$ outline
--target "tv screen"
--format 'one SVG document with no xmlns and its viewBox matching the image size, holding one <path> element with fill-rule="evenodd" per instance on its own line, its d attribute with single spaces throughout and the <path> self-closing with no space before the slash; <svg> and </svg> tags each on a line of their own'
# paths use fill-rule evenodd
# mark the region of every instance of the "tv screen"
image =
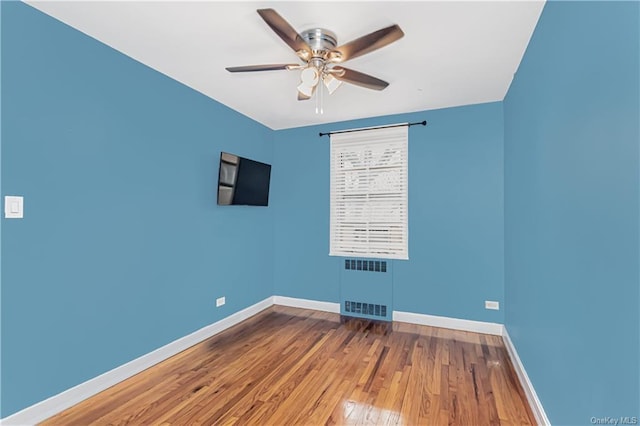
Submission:
<svg viewBox="0 0 640 426">
<path fill-rule="evenodd" d="M 218 192 L 217 205 L 237 205 L 268 206 L 271 165 L 263 163 L 228 153 L 222 152 L 220 158 L 220 164 L 218 184 Z"/>
</svg>

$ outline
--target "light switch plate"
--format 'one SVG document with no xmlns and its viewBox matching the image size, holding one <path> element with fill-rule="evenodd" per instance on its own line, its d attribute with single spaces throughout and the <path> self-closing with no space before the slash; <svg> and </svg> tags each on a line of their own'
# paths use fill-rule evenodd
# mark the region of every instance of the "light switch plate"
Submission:
<svg viewBox="0 0 640 426">
<path fill-rule="evenodd" d="M 24 207 L 23 196 L 5 196 L 5 218 L 23 218 L 23 213 Z"/>
</svg>

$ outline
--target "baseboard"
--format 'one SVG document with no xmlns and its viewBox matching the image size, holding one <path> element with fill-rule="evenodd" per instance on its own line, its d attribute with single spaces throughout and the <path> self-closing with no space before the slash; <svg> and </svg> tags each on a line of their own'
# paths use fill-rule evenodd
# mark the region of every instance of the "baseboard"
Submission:
<svg viewBox="0 0 640 426">
<path fill-rule="evenodd" d="M 267 308 L 273 305 L 273 297 L 269 297 L 257 303 L 179 339 L 103 374 L 24 409 L 0 421 L 1 425 L 32 425 L 40 422 L 106 389 L 194 345 L 237 324 Z"/>
<path fill-rule="evenodd" d="M 103 374 L 24 409 L 0 421 L 1 425 L 32 425 L 40 422 L 118 383 L 194 345 L 247 319 L 274 304 L 335 313 L 340 313 L 340 303 L 327 302 L 281 296 L 272 296 L 216 322 Z M 405 312 L 393 311 L 393 321 L 397 321 L 502 336 L 507 350 L 538 423 L 544 425 L 550 425 L 549 421 L 504 326 L 500 324 Z"/>
<path fill-rule="evenodd" d="M 335 302 L 327 302 L 281 296 L 274 296 L 274 305 L 280 305 L 301 308 L 321 311 L 335 313 L 340 313 L 340 304 Z"/>
<path fill-rule="evenodd" d="M 523 387 L 525 393 L 530 406 L 536 419 L 536 422 L 540 425 L 549 425 L 551 424 L 547 416 L 531 382 L 522 363 L 505 327 L 502 335 L 505 346 L 520 382 Z"/>
<path fill-rule="evenodd" d="M 398 311 L 393 311 L 393 321 L 405 322 L 410 323 L 458 330 L 467 331 L 485 334 L 498 335 L 502 336 L 504 326 L 501 324 L 446 317 L 415 313 Z"/>
</svg>

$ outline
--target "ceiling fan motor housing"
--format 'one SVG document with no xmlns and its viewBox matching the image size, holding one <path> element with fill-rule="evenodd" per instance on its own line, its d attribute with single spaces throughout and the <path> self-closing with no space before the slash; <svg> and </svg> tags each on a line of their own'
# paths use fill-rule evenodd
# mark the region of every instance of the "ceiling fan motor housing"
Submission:
<svg viewBox="0 0 640 426">
<path fill-rule="evenodd" d="M 302 38 L 304 39 L 314 52 L 319 51 L 327 51 L 335 49 L 337 45 L 337 39 L 336 34 L 328 30 L 320 28 L 314 28 L 305 31 L 301 33 Z"/>
</svg>

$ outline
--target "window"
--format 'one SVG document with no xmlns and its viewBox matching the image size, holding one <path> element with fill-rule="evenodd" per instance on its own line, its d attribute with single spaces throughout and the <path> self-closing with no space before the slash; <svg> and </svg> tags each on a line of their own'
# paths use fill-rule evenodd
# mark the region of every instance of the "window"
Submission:
<svg viewBox="0 0 640 426">
<path fill-rule="evenodd" d="M 366 130 L 348 133 L 331 134 L 330 203 L 330 255 L 339 256 L 352 256 L 395 259 L 408 259 L 408 126 Z"/>
</svg>

